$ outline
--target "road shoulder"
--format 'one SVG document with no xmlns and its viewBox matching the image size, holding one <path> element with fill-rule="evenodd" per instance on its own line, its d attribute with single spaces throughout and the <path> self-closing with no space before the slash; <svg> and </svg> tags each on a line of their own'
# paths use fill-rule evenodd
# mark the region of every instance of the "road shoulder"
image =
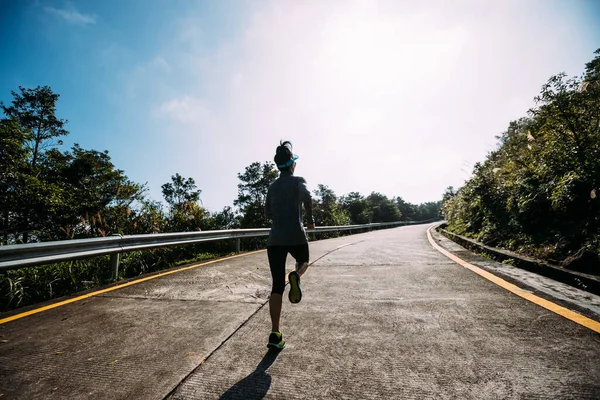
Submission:
<svg viewBox="0 0 600 400">
<path fill-rule="evenodd" d="M 430 232 L 434 241 L 445 250 L 465 261 L 495 275 L 520 288 L 544 299 L 555 303 L 596 321 L 600 321 L 600 296 L 588 292 L 540 275 L 506 264 L 500 263 L 484 256 L 472 252 L 449 239 L 432 228 Z"/>
</svg>

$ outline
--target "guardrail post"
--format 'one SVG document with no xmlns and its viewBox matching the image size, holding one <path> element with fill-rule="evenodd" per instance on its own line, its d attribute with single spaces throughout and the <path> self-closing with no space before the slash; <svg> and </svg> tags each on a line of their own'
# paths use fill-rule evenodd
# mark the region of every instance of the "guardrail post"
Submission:
<svg viewBox="0 0 600 400">
<path fill-rule="evenodd" d="M 238 253 L 240 253 L 241 249 L 240 242 L 240 238 L 236 238 L 235 246 L 237 254 Z"/>
<path fill-rule="evenodd" d="M 110 262 L 111 268 L 113 271 L 113 277 L 116 281 L 117 280 L 119 275 L 120 253 L 111 253 L 110 256 Z M 111 236 L 118 236 L 122 238 L 122 234 L 114 234 Z"/>
<path fill-rule="evenodd" d="M 120 254 L 118 253 L 111 253 L 110 256 L 110 261 L 111 267 L 113 271 L 113 278 L 116 279 L 118 278 L 119 270 Z"/>
</svg>

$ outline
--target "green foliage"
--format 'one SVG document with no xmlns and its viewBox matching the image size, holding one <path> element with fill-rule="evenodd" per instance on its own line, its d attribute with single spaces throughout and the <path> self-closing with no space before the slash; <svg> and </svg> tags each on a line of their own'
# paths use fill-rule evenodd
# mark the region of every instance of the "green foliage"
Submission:
<svg viewBox="0 0 600 400">
<path fill-rule="evenodd" d="M 442 201 L 434 202 L 427 202 L 419 204 L 414 204 L 406 202 L 400 197 L 394 199 L 401 214 L 401 220 L 406 221 L 420 221 L 431 220 L 440 218 L 440 214 Z"/>
<path fill-rule="evenodd" d="M 372 212 L 372 218 L 371 222 L 375 223 L 384 222 L 394 222 L 400 220 L 401 214 L 396 203 L 394 201 L 381 193 L 373 192 L 366 199 Z"/>
<path fill-rule="evenodd" d="M 25 135 L 16 122 L 12 120 L 4 119 L 0 121 L 0 193 L 3 193 L 0 197 L 0 232 L 2 239 L 2 244 L 7 244 L 9 239 L 9 233 L 11 229 L 17 222 L 18 215 L 14 212 L 21 207 L 25 186 L 23 183 L 23 175 L 27 168 L 25 144 L 26 139 Z"/>
<path fill-rule="evenodd" d="M 10 271 L 0 274 L 0 293 L 4 293 L 0 298 L 0 311 L 8 310 L 84 290 L 110 282 L 110 272 L 108 257 L 98 257 L 93 259 L 65 262 L 57 264 L 26 268 Z"/>
<path fill-rule="evenodd" d="M 317 190 L 314 190 L 313 205 L 313 217 L 317 226 L 331 226 L 350 225 L 350 216 L 348 212 L 341 207 L 335 194 L 327 185 L 319 184 Z"/>
<path fill-rule="evenodd" d="M 171 177 L 172 182 L 163 184 L 161 188 L 164 197 L 167 203 L 174 209 L 179 209 L 184 208 L 186 204 L 194 203 L 200 200 L 201 190 L 198 190 L 193 178 L 186 179 L 177 173 Z"/>
<path fill-rule="evenodd" d="M 202 229 L 203 220 L 206 214 L 206 210 L 199 205 L 201 190 L 198 190 L 193 178 L 184 178 L 178 173 L 171 177 L 171 182 L 162 185 L 162 192 L 164 197 L 170 208 L 170 217 L 164 226 L 166 230 L 171 232 L 186 231 L 196 231 Z"/>
<path fill-rule="evenodd" d="M 447 187 L 442 197 L 442 204 L 451 199 L 457 194 L 457 190 L 455 190 L 453 186 L 448 186 L 450 187 Z"/>
<path fill-rule="evenodd" d="M 35 229 L 40 219 L 45 217 L 44 213 L 46 205 L 52 207 L 52 200 L 56 199 L 56 188 L 47 184 L 40 176 L 44 171 L 45 153 L 63 142 L 54 139 L 69 134 L 64 128 L 66 121 L 56 118 L 55 113 L 56 105 L 59 95 L 53 93 L 49 86 L 39 87 L 33 89 L 26 89 L 19 86 L 19 92 L 12 91 L 13 100 L 10 106 L 0 102 L 0 107 L 4 113 L 2 134 L 10 137 L 3 137 L 2 141 L 11 145 L 18 144 L 22 146 L 16 158 L 9 158 L 17 163 L 11 165 L 11 169 L 16 175 L 13 181 L 15 185 L 13 193 L 18 193 L 19 203 L 4 212 L 5 219 L 11 222 L 8 234 L 18 235 L 22 233 L 22 242 L 27 243 L 31 232 Z M 5 242 L 9 240 L 7 234 Z"/>
<path fill-rule="evenodd" d="M 400 197 L 389 199 L 384 195 L 374 192 L 365 198 L 360 193 L 352 192 L 340 199 L 340 206 L 349 213 L 351 223 L 356 224 L 362 224 L 374 222 L 417 221 L 436 219 L 440 217 L 441 202 L 428 202 L 420 204 L 414 204 L 406 202 Z"/>
<path fill-rule="evenodd" d="M 245 168 L 244 173 L 237 174 L 240 181 L 238 185 L 238 198 L 234 201 L 234 205 L 238 207 L 242 216 L 240 220 L 240 227 L 245 228 L 268 227 L 269 223 L 264 211 L 264 207 L 269 186 L 278 178 L 278 172 L 274 164 L 270 162 L 259 163 L 255 162 Z"/>
<path fill-rule="evenodd" d="M 515 264 L 514 259 L 510 258 L 504 260 L 503 259 L 502 264 L 507 265 L 515 266 Z"/>
<path fill-rule="evenodd" d="M 351 192 L 350 193 L 340 198 L 340 205 L 342 209 L 348 213 L 352 224 L 363 224 L 370 223 L 372 220 L 373 214 L 368 202 L 359 192 Z"/>
<path fill-rule="evenodd" d="M 52 92 L 51 88 L 47 86 L 41 87 L 39 86 L 34 89 L 27 89 L 19 87 L 20 92 L 10 91 L 14 98 L 11 105 L 7 106 L 1 101 L 0 106 L 8 119 L 15 121 L 26 135 L 29 159 L 31 167 L 35 169 L 39 158 L 45 148 L 52 147 L 63 142 L 59 140 L 53 143 L 53 139 L 62 136 L 68 135 L 68 131 L 63 128 L 67 121 L 56 118 L 55 113 L 56 105 L 59 95 Z"/>
<path fill-rule="evenodd" d="M 205 225 L 204 230 L 221 230 L 238 229 L 240 225 L 240 216 L 234 212 L 232 208 L 226 205 L 221 212 L 210 213 L 205 220 Z"/>
<path fill-rule="evenodd" d="M 561 260 L 584 249 L 598 253 L 600 225 L 600 201 L 597 196 L 600 186 L 600 84 L 599 79 L 600 55 L 587 65 L 584 78 L 567 78 L 565 74 L 559 74 L 550 78 L 536 98 L 537 107 L 529 111 L 528 116 L 510 123 L 508 129 L 500 136 L 498 149 L 489 154 L 485 162 L 475 165 L 473 177 L 455 195 L 444 202 L 443 212 L 452 230 L 478 239 L 484 242 L 526 252 L 539 257 Z"/>
<path fill-rule="evenodd" d="M 314 190 L 313 203 L 313 216 L 316 226 L 335 226 L 350 225 L 350 213 L 342 207 L 335 193 L 327 185 L 319 184 L 318 189 Z M 322 238 L 336 237 L 340 234 L 334 232 L 323 234 Z"/>
<path fill-rule="evenodd" d="M 41 240 L 63 239 L 62 233 L 74 238 L 103 236 L 127 233 L 135 230 L 134 223 L 135 216 L 131 208 L 133 202 L 142 200 L 145 187 L 130 181 L 121 170 L 116 169 L 112 163 L 107 151 L 103 152 L 83 149 L 76 143 L 70 152 L 62 153 L 55 149 L 48 154 L 48 165 L 41 177 L 46 185 L 53 188 L 52 194 L 57 197 L 43 203 L 43 209 L 48 215 L 42 215 L 40 210 L 36 212 L 41 225 L 37 227 Z"/>
</svg>

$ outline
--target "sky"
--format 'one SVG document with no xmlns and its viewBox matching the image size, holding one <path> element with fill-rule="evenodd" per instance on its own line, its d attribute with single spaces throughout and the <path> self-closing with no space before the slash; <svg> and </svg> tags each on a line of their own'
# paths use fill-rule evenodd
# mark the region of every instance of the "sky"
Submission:
<svg viewBox="0 0 600 400">
<path fill-rule="evenodd" d="M 309 190 L 325 183 L 339 196 L 355 190 L 366 195 L 374 191 L 415 203 L 439 200 L 447 186 L 460 187 L 471 174 L 473 166 L 497 146 L 495 137 L 506 129 L 510 121 L 526 115 L 541 87 L 553 73 L 580 75 L 600 44 L 600 0 L 411 1 L 295 0 L 235 1 L 148 0 L 104 1 L 0 0 L 0 100 L 11 102 L 11 90 L 48 84 L 59 97 L 57 116 L 68 120 L 64 150 L 76 143 L 87 149 L 108 150 L 114 164 L 135 182 L 148 184 L 150 198 L 161 200 L 161 186 L 176 173 L 195 179 L 204 206 L 214 212 L 232 204 L 237 195 L 238 174 L 254 161 L 272 161 L 279 140 L 291 140 L 299 157 L 295 174 L 305 177 Z"/>
</svg>

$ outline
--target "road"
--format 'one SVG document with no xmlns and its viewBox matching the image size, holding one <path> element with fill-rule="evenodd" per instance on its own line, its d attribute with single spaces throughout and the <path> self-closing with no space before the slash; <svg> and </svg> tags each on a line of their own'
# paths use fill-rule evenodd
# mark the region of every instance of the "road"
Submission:
<svg viewBox="0 0 600 400">
<path fill-rule="evenodd" d="M 0 334 L 0 391 L 5 399 L 253 399 L 455 399 L 600 399 L 600 334 L 514 294 L 448 259 L 428 242 L 425 226 L 408 226 L 311 243 L 311 258 L 316 261 L 302 279 L 303 299 L 300 304 L 283 303 L 282 329 L 288 345 L 281 353 L 268 353 L 265 346 L 270 328 L 267 301 L 270 289 L 270 277 L 264 251 L 162 276 L 1 324 Z M 573 290 L 579 302 L 588 302 L 587 315 L 598 320 L 595 308 L 599 297 Z M 438 238 L 443 247 L 452 248 L 446 239 Z"/>
</svg>

